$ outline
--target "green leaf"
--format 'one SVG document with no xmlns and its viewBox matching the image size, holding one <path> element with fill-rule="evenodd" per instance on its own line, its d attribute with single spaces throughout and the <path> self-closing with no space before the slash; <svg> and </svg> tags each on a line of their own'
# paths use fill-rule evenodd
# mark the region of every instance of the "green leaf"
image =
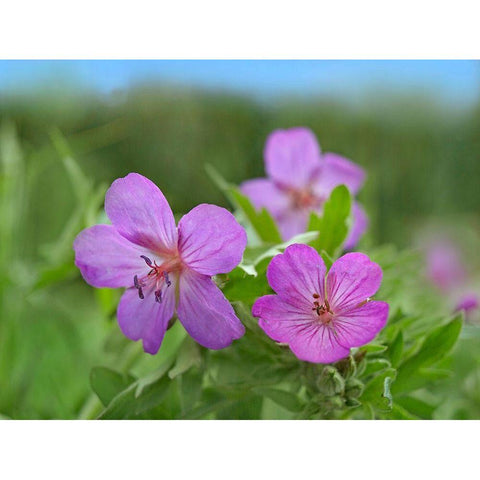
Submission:
<svg viewBox="0 0 480 480">
<path fill-rule="evenodd" d="M 166 374 L 171 367 L 172 362 L 169 361 L 156 371 L 136 381 L 115 396 L 100 415 L 98 419 L 117 419 L 140 418 L 144 414 L 161 404 L 168 391 L 169 387 L 172 382 Z"/>
<path fill-rule="evenodd" d="M 287 410 L 291 412 L 298 412 L 302 410 L 303 406 L 298 397 L 292 393 L 283 390 L 271 388 L 260 387 L 256 387 L 252 390 L 256 393 L 260 395 L 268 398 L 274 402 Z"/>
<path fill-rule="evenodd" d="M 459 336 L 462 326 L 463 315 L 459 313 L 450 322 L 437 328 L 426 337 L 417 353 L 408 359 L 400 365 L 398 375 L 395 384 L 395 391 L 404 393 L 410 391 L 416 387 L 415 380 L 415 375 L 421 367 L 426 367 L 442 359 L 448 354 L 455 344 Z"/>
<path fill-rule="evenodd" d="M 319 252 L 323 250 L 332 258 L 336 257 L 346 238 L 350 227 L 351 196 L 349 191 L 345 185 L 338 185 L 331 193 L 329 198 L 324 204 L 322 217 L 320 219 L 315 213 L 311 213 L 308 228 L 309 231 L 314 230 L 319 230 L 319 234 L 316 240 L 312 242 L 312 246 Z"/>
<path fill-rule="evenodd" d="M 396 370 L 393 368 L 389 368 L 378 375 L 366 384 L 365 389 L 360 399 L 362 403 L 370 403 L 377 408 L 384 411 L 391 408 L 392 398 L 390 391 L 390 387 L 396 375 Z"/>
<path fill-rule="evenodd" d="M 237 207 L 241 209 L 260 238 L 263 242 L 276 243 L 280 243 L 282 240 L 275 222 L 269 212 L 264 208 L 257 211 L 247 196 L 243 195 L 236 187 L 232 187 L 230 190 L 231 195 Z"/>
<path fill-rule="evenodd" d="M 205 168 L 211 179 L 230 201 L 234 207 L 239 209 L 243 212 L 253 228 L 263 242 L 276 244 L 281 242 L 282 240 L 276 224 L 269 212 L 264 208 L 257 211 L 248 198 L 240 192 L 238 188 L 226 181 L 212 165 L 206 164 Z"/>
<path fill-rule="evenodd" d="M 202 361 L 199 345 L 189 336 L 187 336 L 181 346 L 178 353 L 176 361 L 174 366 L 168 373 L 169 378 L 173 379 L 177 376 L 182 374 L 187 371 L 191 368 L 196 366 L 198 367 L 201 365 Z"/>
<path fill-rule="evenodd" d="M 390 362 L 388 360 L 380 358 L 375 358 L 373 359 L 369 359 L 367 360 L 365 369 L 363 373 L 362 372 L 362 376 L 367 376 L 372 374 L 386 369 L 391 367 L 392 366 Z"/>
<path fill-rule="evenodd" d="M 410 396 L 404 396 L 402 397 L 396 398 L 395 402 L 403 407 L 407 411 L 419 418 L 426 419 L 432 419 L 436 406 L 414 397 Z"/>
<path fill-rule="evenodd" d="M 92 388 L 102 402 L 104 406 L 107 406 L 114 397 L 135 381 L 135 377 L 125 374 L 120 373 L 105 367 L 95 367 L 91 369 L 90 378 L 90 383 Z"/>
<path fill-rule="evenodd" d="M 400 329 L 392 342 L 389 346 L 387 351 L 387 355 L 389 358 L 392 365 L 396 367 L 400 361 L 403 350 L 404 341 L 403 340 L 403 334 Z"/>
</svg>

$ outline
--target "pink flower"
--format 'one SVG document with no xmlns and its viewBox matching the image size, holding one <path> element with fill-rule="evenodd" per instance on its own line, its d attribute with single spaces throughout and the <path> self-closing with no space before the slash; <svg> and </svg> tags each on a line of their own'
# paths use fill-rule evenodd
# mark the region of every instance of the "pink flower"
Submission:
<svg viewBox="0 0 480 480">
<path fill-rule="evenodd" d="M 428 246 L 427 257 L 427 274 L 431 281 L 441 290 L 445 293 L 451 292 L 465 284 L 467 277 L 466 271 L 462 262 L 459 251 L 455 244 L 446 238 L 442 238 L 433 242 Z"/>
<path fill-rule="evenodd" d="M 331 363 L 348 356 L 351 347 L 359 347 L 371 341 L 384 326 L 387 320 L 389 307 L 387 303 L 370 299 L 377 291 L 380 286 L 382 275 L 381 268 L 364 254 L 358 253 L 349 253 L 336 260 L 326 276 L 326 267 L 321 257 L 315 249 L 306 245 L 294 244 L 272 259 L 267 271 L 267 278 L 270 285 L 277 294 L 261 297 L 253 305 L 252 312 L 255 317 L 259 317 L 259 325 L 269 337 L 278 342 L 287 343 L 292 351 L 299 359 L 316 363 Z"/>
<path fill-rule="evenodd" d="M 81 232 L 74 241 L 75 263 L 88 283 L 96 287 L 127 288 L 120 301 L 117 312 L 118 320 L 122 332 L 132 340 L 142 339 L 145 352 L 154 354 L 158 351 L 169 323 L 175 312 L 187 332 L 200 344 L 210 349 L 222 349 L 244 334 L 244 327 L 235 314 L 233 309 L 211 277 L 216 274 L 229 272 L 240 262 L 247 242 L 246 233 L 228 210 L 212 205 L 202 204 L 193 209 L 180 220 L 177 228 L 169 204 L 157 186 L 146 178 L 136 173 L 131 173 L 125 177 L 115 180 L 105 195 L 105 210 L 113 225 L 96 225 Z"/>
<path fill-rule="evenodd" d="M 285 241 L 305 231 L 308 223 L 310 212 L 322 213 L 323 205 L 334 188 L 341 184 L 345 184 L 352 194 L 356 194 L 364 182 L 365 174 L 361 167 L 335 153 L 322 153 L 314 135 L 308 128 L 298 127 L 285 130 L 275 130 L 267 139 L 264 152 L 266 172 L 269 178 L 260 178 L 247 181 L 240 186 L 241 190 L 251 201 L 256 208 L 266 207 L 278 224 L 282 237 Z M 352 206 L 353 224 L 344 245 L 344 249 L 352 249 L 356 244 L 367 227 L 368 221 L 363 208 L 355 201 Z"/>
</svg>

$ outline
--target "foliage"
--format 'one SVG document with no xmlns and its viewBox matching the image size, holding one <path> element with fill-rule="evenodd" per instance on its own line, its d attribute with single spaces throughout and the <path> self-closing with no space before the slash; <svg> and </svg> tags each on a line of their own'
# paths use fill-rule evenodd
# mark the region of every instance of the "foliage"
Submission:
<svg viewBox="0 0 480 480">
<path fill-rule="evenodd" d="M 153 358 L 141 352 L 141 346 L 123 338 L 114 319 L 120 291 L 104 289 L 94 291 L 83 283 L 73 263 L 72 241 L 80 229 L 103 220 L 102 202 L 108 181 L 131 170 L 157 171 L 156 144 L 143 142 L 136 125 L 144 125 L 148 135 L 169 139 L 161 154 L 161 172 L 166 172 L 165 193 L 175 199 L 177 210 L 187 210 L 191 202 L 208 201 L 222 203 L 222 197 L 209 188 L 208 178 L 198 168 L 192 176 L 190 165 L 209 161 L 235 180 L 260 174 L 261 144 L 273 122 L 269 119 L 254 136 L 252 130 L 265 115 L 259 108 L 247 110 L 240 101 L 231 100 L 227 110 L 218 102 L 207 115 L 200 99 L 188 120 L 161 96 L 156 101 L 167 109 L 156 126 L 148 122 L 157 112 L 140 92 L 135 93 L 130 117 L 105 118 L 88 113 L 88 106 L 76 110 L 78 117 L 61 126 L 68 134 L 68 143 L 58 129 L 39 133 L 34 113 L 13 123 L 3 122 L 0 134 L 1 175 L 0 182 L 0 416 L 10 418 L 97 418 L 254 419 L 379 418 L 384 419 L 479 418 L 478 333 L 475 327 L 462 327 L 461 315 L 451 316 L 437 295 L 426 287 L 419 273 L 420 259 L 416 253 L 389 245 L 374 248 L 368 239 L 360 249 L 382 266 L 384 277 L 378 298 L 391 304 L 389 323 L 372 344 L 353 350 L 348 358 L 332 365 L 315 365 L 299 361 L 287 348 L 268 339 L 250 313 L 253 300 L 271 291 L 264 275 L 271 258 L 293 242 L 312 244 L 329 265 L 340 255 L 349 220 L 350 197 L 341 186 L 332 193 L 322 216 L 311 218 L 309 232 L 283 244 L 273 220 L 266 210 L 257 211 L 236 187 L 222 179 L 213 167 L 209 171 L 249 233 L 249 244 L 241 264 L 231 272 L 216 279 L 246 327 L 246 335 L 224 351 L 209 351 L 193 343 L 177 323 L 168 331 L 159 354 Z M 386 130 L 381 142 L 361 152 L 360 141 L 345 147 L 363 160 L 380 151 L 379 172 L 365 191 L 372 220 L 372 236 L 380 241 L 395 238 L 404 220 L 393 214 L 400 212 L 395 194 L 420 191 L 426 180 L 425 172 L 418 172 L 400 180 L 384 176 L 393 169 L 381 163 L 390 156 L 389 137 L 414 166 L 416 146 L 427 141 L 431 131 L 425 128 L 421 133 L 407 132 L 411 140 L 398 139 L 387 123 L 378 127 L 366 120 L 355 132 L 355 138 L 374 137 L 376 132 Z M 280 110 L 274 120 L 288 124 L 309 121 L 297 111 Z M 429 211 L 429 194 L 404 207 Z M 249 158 L 221 169 L 224 152 L 231 150 L 234 158 Z M 201 137 L 194 125 L 200 120 L 208 125 L 206 137 Z M 230 124 L 224 121 L 233 106 L 238 115 Z M 450 128 L 468 137 L 470 130 L 455 125 Z M 340 133 L 333 128 L 328 142 L 338 141 Z M 326 126 L 305 109 L 317 128 Z M 115 163 L 116 154 L 136 160 Z M 469 178 L 475 178 L 476 166 L 469 163 Z M 183 146 L 188 135 L 193 138 L 186 151 Z M 328 117 L 331 125 L 338 125 L 334 116 Z M 184 132 L 170 137 L 171 129 Z M 444 197 L 447 212 L 453 208 Z M 110 159 L 110 167 L 98 160 Z M 209 134 L 212 124 L 220 128 Z M 218 151 L 210 145 L 221 142 Z M 441 155 L 451 155 L 452 146 Z M 465 200 L 474 209 L 473 200 Z"/>
</svg>

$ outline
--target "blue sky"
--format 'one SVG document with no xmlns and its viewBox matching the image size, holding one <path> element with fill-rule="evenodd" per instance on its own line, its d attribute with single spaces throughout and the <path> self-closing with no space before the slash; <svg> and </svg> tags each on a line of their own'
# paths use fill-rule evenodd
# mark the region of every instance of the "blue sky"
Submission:
<svg viewBox="0 0 480 480">
<path fill-rule="evenodd" d="M 178 84 L 217 90 L 228 90 L 266 100 L 275 96 L 294 95 L 306 96 L 317 95 L 338 98 L 348 101 L 357 101 L 362 95 L 380 91 L 387 92 L 405 92 L 413 91 L 436 98 L 443 103 L 467 107 L 478 100 L 480 92 L 480 62 L 470 61 L 275 61 L 126 61 L 80 60 L 64 61 L 38 61 L 0 61 L 0 92 L 22 91 L 27 92 L 36 86 L 55 88 L 68 85 L 95 89 L 103 93 L 125 88 L 140 81 L 156 80 L 171 84 Z"/>
</svg>

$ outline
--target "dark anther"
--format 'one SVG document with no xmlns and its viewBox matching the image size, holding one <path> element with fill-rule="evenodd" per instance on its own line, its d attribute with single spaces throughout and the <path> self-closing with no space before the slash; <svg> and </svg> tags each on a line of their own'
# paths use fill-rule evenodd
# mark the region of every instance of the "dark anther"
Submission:
<svg viewBox="0 0 480 480">
<path fill-rule="evenodd" d="M 318 299 L 320 297 L 318 293 L 314 293 L 313 296 L 313 298 Z"/>
<path fill-rule="evenodd" d="M 146 263 L 149 267 L 153 267 L 152 261 L 146 256 L 144 255 L 139 256 L 142 258 L 143 258 Z"/>
<path fill-rule="evenodd" d="M 162 299 L 162 294 L 161 290 L 158 290 L 154 292 L 155 296 L 155 300 L 157 303 L 161 303 Z"/>
<path fill-rule="evenodd" d="M 325 297 L 325 304 L 327 311 L 331 312 L 330 311 L 330 306 L 328 301 Z"/>
<path fill-rule="evenodd" d="M 144 295 L 143 292 L 142 287 L 138 280 L 138 276 L 136 274 L 134 277 L 134 285 L 135 287 L 138 291 L 139 298 L 143 300 L 144 299 Z"/>
<path fill-rule="evenodd" d="M 165 281 L 167 285 L 167 287 L 170 287 L 171 285 L 171 281 L 169 279 L 168 273 L 164 271 L 163 274 L 163 275 L 165 279 Z"/>
</svg>

